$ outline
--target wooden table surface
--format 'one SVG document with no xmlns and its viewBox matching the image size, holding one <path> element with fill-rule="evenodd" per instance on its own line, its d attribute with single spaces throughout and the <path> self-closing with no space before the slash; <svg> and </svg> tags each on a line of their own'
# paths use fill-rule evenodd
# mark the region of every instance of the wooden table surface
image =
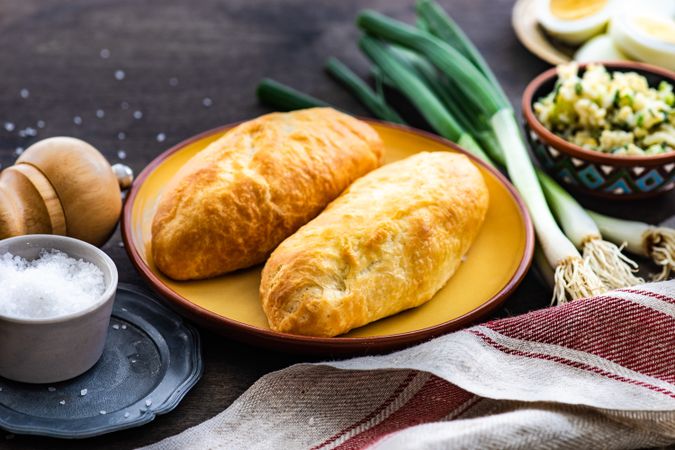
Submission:
<svg viewBox="0 0 675 450">
<path fill-rule="evenodd" d="M 368 66 L 357 50 L 354 19 L 358 11 L 367 6 L 404 20 L 412 21 L 414 0 L 195 0 L 3 0 L 0 18 L 0 163 L 6 167 L 16 159 L 15 151 L 47 136 L 66 135 L 82 138 L 101 150 L 112 163 L 123 161 L 137 173 L 159 153 L 178 142 L 201 131 L 268 112 L 267 108 L 258 104 L 253 92 L 261 76 L 274 77 L 356 114 L 368 113 L 321 70 L 327 56 L 338 56 L 365 75 Z M 21 449 L 88 448 L 123 450 L 154 442 L 208 419 L 224 409 L 263 374 L 307 359 L 249 347 L 202 330 L 205 371 L 203 378 L 175 410 L 142 427 L 80 441 L 65 441 L 0 433 L 0 447 Z M 482 51 L 516 107 L 526 83 L 548 66 L 521 47 L 510 25 L 511 0 L 441 0 L 444 5 Z M 656 222 L 671 219 L 675 211 L 675 193 L 650 200 L 626 203 L 583 201 L 601 211 Z M 551 295 L 531 272 L 516 292 L 494 316 L 503 316 L 546 306 Z M 118 266 L 121 283 L 145 284 L 130 263 L 117 231 L 104 248 Z M 35 127 L 38 136 L 24 136 L 18 131 Z"/>
</svg>

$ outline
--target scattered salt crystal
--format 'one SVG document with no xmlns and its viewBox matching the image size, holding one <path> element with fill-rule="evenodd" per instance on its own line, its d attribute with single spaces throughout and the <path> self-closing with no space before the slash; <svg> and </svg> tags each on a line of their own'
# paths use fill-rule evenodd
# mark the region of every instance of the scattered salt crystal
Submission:
<svg viewBox="0 0 675 450">
<path fill-rule="evenodd" d="M 122 308 L 122 311 L 127 312 L 128 310 L 126 308 Z"/>
<path fill-rule="evenodd" d="M 96 117 L 100 119 L 104 117 L 105 115 L 105 114 L 104 110 L 100 109 L 99 109 L 97 110 L 96 111 Z"/>
<path fill-rule="evenodd" d="M 109 49 L 105 48 L 104 48 L 100 50 L 100 56 L 102 59 L 106 59 L 110 57 L 111 53 Z"/>
<path fill-rule="evenodd" d="M 132 364 L 137 362 L 137 360 L 135 359 L 131 359 L 130 361 Z"/>
<path fill-rule="evenodd" d="M 128 418 L 130 415 L 130 413 L 129 412 L 125 412 L 124 414 L 124 418 Z"/>
<path fill-rule="evenodd" d="M 22 88 L 19 93 L 21 97 L 22 98 L 26 99 L 27 98 L 30 96 L 30 93 L 28 89 L 24 88 Z"/>
<path fill-rule="evenodd" d="M 134 119 L 140 119 L 144 116 L 143 115 L 142 111 L 138 110 L 137 110 L 133 112 L 133 115 Z"/>
<path fill-rule="evenodd" d="M 171 77 L 169 80 L 169 85 L 173 87 L 177 86 L 179 82 L 177 77 Z"/>
<path fill-rule="evenodd" d="M 88 389 L 85 388 L 80 391 L 80 396 L 86 396 L 88 392 Z"/>
<path fill-rule="evenodd" d="M 145 405 L 148 407 L 152 405 L 152 401 L 151 399 L 147 399 L 145 402 Z"/>
<path fill-rule="evenodd" d="M 465 262 L 467 260 L 467 256 L 465 255 L 464 254 L 461 258 L 461 262 Z"/>
<path fill-rule="evenodd" d="M 118 140 L 123 140 L 127 137 L 126 136 L 125 132 L 119 131 L 121 132 L 118 132 L 117 136 Z"/>
<path fill-rule="evenodd" d="M 14 152 L 16 156 L 17 156 L 21 155 L 24 151 L 24 148 L 22 147 L 16 147 L 15 152 Z"/>
<path fill-rule="evenodd" d="M 126 110 L 129 108 L 129 103 L 125 101 L 122 101 L 120 105 L 121 109 Z"/>
<path fill-rule="evenodd" d="M 124 243 L 125 242 L 121 241 L 119 242 L 118 243 L 118 247 L 122 248 L 124 247 Z"/>
<path fill-rule="evenodd" d="M 11 122 L 7 121 L 9 122 L 5 122 L 4 127 L 6 131 L 11 132 L 15 129 L 15 124 Z"/>
<path fill-rule="evenodd" d="M 210 98 L 207 97 L 202 100 L 202 103 L 204 107 L 208 107 L 212 106 L 213 102 L 211 98 Z"/>
<path fill-rule="evenodd" d="M 141 407 L 143 408 L 140 408 L 141 413 L 142 412 L 146 412 L 148 409 L 145 407 Z"/>
<path fill-rule="evenodd" d="M 60 400 L 59 403 L 61 405 L 65 405 L 66 403 L 66 401 L 64 400 Z"/>
<path fill-rule="evenodd" d="M 3 390 L 2 386 L 1 388 L 0 386 L 0 392 L 4 391 Z"/>
<path fill-rule="evenodd" d="M 56 388 L 54 387 L 50 387 L 52 386 L 48 387 L 48 391 L 51 392 L 55 392 L 56 390 Z"/>
<path fill-rule="evenodd" d="M 22 137 L 35 136 L 37 135 L 37 131 L 35 128 L 29 127 L 27 127 L 19 131 L 19 136 Z"/>
<path fill-rule="evenodd" d="M 42 249 L 38 258 L 32 261 L 7 253 L 0 256 L 0 315 L 18 318 L 52 318 L 80 311 L 92 305 L 98 300 L 105 290 L 103 274 L 100 269 L 90 262 L 75 259 L 60 251 Z"/>
<path fill-rule="evenodd" d="M 116 80 L 120 81 L 124 79 L 125 77 L 125 72 L 122 70 L 116 70 L 114 74 Z"/>
<path fill-rule="evenodd" d="M 45 121 L 43 120 L 38 120 L 36 123 L 37 128 L 44 128 L 45 126 Z"/>
<path fill-rule="evenodd" d="M 166 137 L 165 133 L 158 133 L 156 137 L 156 140 L 159 142 L 161 142 L 165 141 Z"/>
<path fill-rule="evenodd" d="M 73 119 L 74 124 L 79 125 L 83 124 L 82 123 L 82 119 L 81 116 L 75 116 Z"/>
<path fill-rule="evenodd" d="M 112 324 L 112 328 L 116 330 L 119 330 L 120 326 L 118 324 L 114 324 L 113 326 Z"/>
<path fill-rule="evenodd" d="M 99 414 L 104 415 L 108 413 L 104 410 L 100 410 L 99 413 Z"/>
<path fill-rule="evenodd" d="M 121 329 L 125 330 L 127 329 L 127 325 L 123 324 L 121 327 Z"/>
<path fill-rule="evenodd" d="M 315 422 L 315 421 L 314 417 L 310 417 L 308 423 L 311 426 L 313 426 Z"/>
<path fill-rule="evenodd" d="M 125 151 L 123 150 L 118 150 L 117 154 L 118 158 L 122 160 L 126 158 L 127 155 Z"/>
</svg>

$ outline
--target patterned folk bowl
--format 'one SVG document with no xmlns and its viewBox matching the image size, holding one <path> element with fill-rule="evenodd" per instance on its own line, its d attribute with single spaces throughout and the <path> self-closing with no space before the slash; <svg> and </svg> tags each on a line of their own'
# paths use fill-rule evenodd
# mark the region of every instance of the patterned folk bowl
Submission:
<svg viewBox="0 0 675 450">
<path fill-rule="evenodd" d="M 650 156 L 619 156 L 586 149 L 565 140 L 547 129 L 536 117 L 533 111 L 533 103 L 553 90 L 557 78 L 556 67 L 541 74 L 528 85 L 522 98 L 522 108 L 525 120 L 526 135 L 535 155 L 544 169 L 562 183 L 572 188 L 597 196 L 616 199 L 632 199 L 653 196 L 671 190 L 675 185 L 675 152 Z M 634 62 L 603 62 L 609 71 L 634 71 L 646 77 L 650 86 L 657 86 L 662 79 L 675 85 L 675 73 L 662 68 Z M 579 64 L 581 74 L 587 64 Z"/>
</svg>

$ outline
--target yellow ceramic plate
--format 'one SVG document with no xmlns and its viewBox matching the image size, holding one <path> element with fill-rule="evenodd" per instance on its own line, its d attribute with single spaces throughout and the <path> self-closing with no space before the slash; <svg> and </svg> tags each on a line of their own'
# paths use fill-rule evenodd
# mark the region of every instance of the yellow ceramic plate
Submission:
<svg viewBox="0 0 675 450">
<path fill-rule="evenodd" d="M 498 305 L 519 283 L 530 265 L 534 241 L 531 223 L 522 202 L 510 184 L 494 170 L 480 165 L 490 192 L 490 205 L 485 222 L 465 261 L 446 286 L 424 305 L 372 323 L 335 338 L 317 338 L 278 333 L 270 331 L 258 297 L 261 266 L 204 281 L 177 282 L 163 276 L 156 268 L 151 257 L 151 223 L 160 195 L 167 182 L 185 162 L 232 126 L 225 126 L 199 135 L 175 146 L 158 157 L 138 176 L 129 193 L 124 209 L 122 231 L 127 250 L 134 264 L 150 284 L 175 307 L 188 317 L 225 335 L 245 342 L 288 350 L 329 354 L 334 353 L 380 351 L 406 345 L 433 337 L 476 320 Z M 404 127 L 369 120 L 383 139 L 386 150 L 386 163 L 398 160 L 420 151 L 462 151 L 449 142 L 430 134 Z"/>
</svg>

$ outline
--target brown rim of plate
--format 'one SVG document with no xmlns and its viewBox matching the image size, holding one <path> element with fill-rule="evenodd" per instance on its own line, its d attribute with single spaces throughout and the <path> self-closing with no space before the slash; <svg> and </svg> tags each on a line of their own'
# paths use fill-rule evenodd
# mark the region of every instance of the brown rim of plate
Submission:
<svg viewBox="0 0 675 450">
<path fill-rule="evenodd" d="M 526 274 L 532 262 L 534 246 L 534 235 L 533 226 L 525 204 L 509 181 L 497 170 L 487 165 L 452 142 L 433 134 L 405 126 L 368 118 L 358 118 L 361 120 L 417 134 L 444 144 L 469 157 L 472 161 L 491 173 L 506 187 L 516 203 L 526 228 L 525 245 L 523 257 L 513 276 L 503 288 L 479 307 L 462 316 L 440 324 L 417 330 L 382 336 L 348 338 L 342 337 L 315 337 L 282 333 L 256 327 L 215 313 L 193 303 L 164 285 L 143 260 L 132 242 L 131 222 L 132 208 L 138 191 L 146 178 L 169 156 L 195 141 L 216 133 L 220 133 L 237 125 L 242 122 L 221 126 L 198 134 L 179 143 L 162 153 L 146 166 L 134 181 L 126 197 L 121 222 L 121 231 L 126 250 L 134 266 L 155 291 L 192 320 L 223 335 L 245 343 L 254 344 L 293 353 L 316 354 L 339 354 L 386 351 L 420 342 L 456 329 L 473 322 L 496 308 L 515 290 Z"/>
<path fill-rule="evenodd" d="M 574 157 L 599 163 L 609 165 L 629 166 L 642 165 L 649 166 L 660 165 L 675 161 L 675 152 L 666 153 L 661 155 L 647 156 L 618 156 L 587 149 L 571 143 L 547 129 L 535 116 L 532 108 L 534 93 L 545 83 L 557 76 L 557 68 L 553 67 L 542 73 L 531 81 L 525 89 L 522 99 L 522 110 L 528 124 L 545 143 L 553 146 Z M 601 64 L 613 71 L 622 71 L 639 70 L 652 73 L 675 84 L 675 73 L 666 69 L 643 63 L 635 62 L 604 62 L 600 61 L 592 64 Z M 579 68 L 584 68 L 590 63 L 580 63 Z"/>
</svg>

